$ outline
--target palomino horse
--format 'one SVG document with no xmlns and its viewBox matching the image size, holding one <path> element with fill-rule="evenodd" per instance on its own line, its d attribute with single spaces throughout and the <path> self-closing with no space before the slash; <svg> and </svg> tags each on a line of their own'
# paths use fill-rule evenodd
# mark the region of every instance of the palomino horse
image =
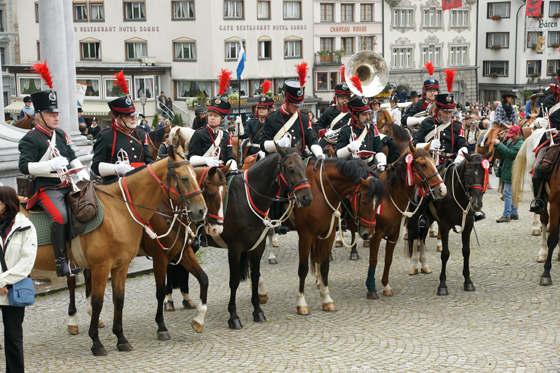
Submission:
<svg viewBox="0 0 560 373">
<path fill-rule="evenodd" d="M 448 295 L 446 280 L 446 266 L 450 255 L 449 246 L 449 233 L 451 229 L 462 234 L 463 252 L 464 261 L 463 265 L 464 291 L 476 291 L 470 276 L 469 262 L 470 252 L 470 235 L 474 225 L 474 213 L 481 210 L 483 205 L 482 201 L 488 178 L 489 160 L 492 156 L 492 151 L 484 156 L 477 154 L 469 155 L 465 153 L 465 160 L 457 165 L 445 163 L 439 167 L 440 173 L 444 175 L 445 186 L 448 192 L 444 198 L 434 201 L 430 201 L 426 214 L 431 224 L 437 219 L 443 247 L 441 255 L 442 267 L 437 295 Z M 418 213 L 408 220 L 408 251 L 411 258 L 411 265 L 409 273 L 417 273 L 418 255 L 425 258 L 425 240 L 427 233 L 427 229 L 418 230 Z M 460 231 L 456 231 L 454 226 L 460 226 Z M 425 259 L 422 263 L 423 269 L 426 264 Z"/>
<path fill-rule="evenodd" d="M 393 258 L 394 249 L 400 237 L 401 228 L 406 218 L 415 214 L 408 209 L 415 210 L 422 204 L 423 196 L 418 203 L 414 202 L 414 191 L 423 190 L 434 199 L 439 199 L 445 197 L 447 190 L 435 166 L 435 161 L 428 152 L 430 143 L 423 149 L 416 149 L 409 143 L 409 152 L 404 154 L 393 164 L 389 166 L 381 176 L 387 190 L 387 195 L 382 202 L 382 213 L 377 215 L 377 223 L 376 230 L 370 242 L 370 253 L 368 274 L 366 282 L 367 290 L 367 299 L 378 299 L 375 283 L 375 274 L 377 266 L 379 249 L 383 238 L 387 239 L 385 254 L 385 265 L 382 280 L 384 296 L 391 296 L 392 292 L 389 283 L 389 273 Z M 421 269 L 425 273 L 431 273 L 427 265 Z"/>
<path fill-rule="evenodd" d="M 208 277 L 201 267 L 191 246 L 195 227 L 192 223 L 190 227 L 188 217 L 178 217 L 177 221 L 173 217 L 173 210 L 169 205 L 168 201 L 162 200 L 158 208 L 159 212 L 150 218 L 150 223 L 155 232 L 159 237 L 158 241 L 151 238 L 144 232 L 138 256 L 148 256 L 152 258 L 156 285 L 156 297 L 158 301 L 156 320 L 158 325 L 157 338 L 162 341 L 171 339 L 163 319 L 163 306 L 166 293 L 166 275 L 170 267 L 174 269 L 179 268 L 193 274 L 199 282 L 201 290 L 199 303 L 196 307 L 188 294 L 182 294 L 185 298 L 183 303 L 186 308 L 197 309 L 197 315 L 191 324 L 195 331 L 202 332 L 207 305 Z M 211 235 L 221 234 L 223 219 L 223 204 L 227 191 L 225 176 L 229 170 L 229 164 L 222 169 L 201 167 L 194 168 L 197 179 L 207 205 L 208 210 L 205 220 L 205 231 Z M 68 277 L 74 280 L 72 287 L 69 283 L 70 303 L 69 310 L 70 320 L 67 330 L 72 334 L 78 334 L 78 327 L 75 303 L 75 277 Z M 89 269 L 85 271 L 86 284 L 86 296 L 90 305 L 91 285 Z M 175 257 L 179 261 L 174 265 L 168 265 Z M 91 316 L 91 308 L 88 306 L 88 312 Z"/>
<path fill-rule="evenodd" d="M 163 143 L 165 134 L 168 133 L 171 138 L 175 138 L 179 134 L 179 143 L 184 149 L 188 150 L 190 140 L 192 136 L 195 131 L 191 128 L 187 127 L 178 127 L 164 126 L 166 127 L 161 127 L 147 134 L 149 144 L 150 154 L 154 160 L 158 158 L 157 157 L 160 145 Z"/>
<path fill-rule="evenodd" d="M 113 333 L 118 337 L 117 347 L 119 351 L 129 351 L 133 348 L 124 336 L 122 323 L 125 285 L 126 276 L 130 262 L 137 254 L 141 242 L 143 229 L 150 229 L 149 221 L 165 195 L 170 193 L 172 199 L 181 201 L 193 221 L 199 221 L 205 218 L 207 209 L 193 170 L 180 147 L 176 151 L 170 146 L 169 158 L 135 170 L 117 181 L 109 184 L 96 186 L 98 197 L 104 209 L 104 219 L 97 229 L 80 237 L 83 252 L 91 271 L 92 294 L 91 292 L 92 317 L 89 330 L 89 335 L 93 342 L 92 351 L 95 356 L 105 356 L 107 352 L 99 340 L 98 331 L 99 316 L 103 305 L 105 289 L 110 272 L 113 291 L 114 313 Z M 40 270 L 55 271 L 54 253 L 51 245 L 38 246 L 37 256 L 34 267 Z M 163 180 L 168 180 L 174 185 L 167 185 Z"/>
<path fill-rule="evenodd" d="M 277 196 L 281 188 L 288 191 L 291 195 L 290 200 L 294 199 L 301 208 L 309 206 L 313 199 L 305 173 L 306 167 L 299 155 L 302 145 L 300 140 L 295 150 L 291 148 L 285 149 L 277 146 L 278 152 L 270 154 L 243 173 L 234 177 L 229 188 L 227 208 L 222 236 L 209 238 L 209 243 L 214 246 L 221 247 L 227 246 L 230 272 L 230 298 L 228 309 L 230 316 L 228 324 L 231 329 L 241 329 L 242 325 L 237 314 L 236 299 L 236 294 L 240 281 L 248 278 L 250 265 L 252 289 L 251 302 L 254 308 L 253 317 L 255 322 L 267 321 L 259 304 L 259 294 L 260 262 L 265 247 L 266 235 L 269 229 L 277 223 L 269 220 L 267 215 L 272 202 L 278 200 Z"/>
<path fill-rule="evenodd" d="M 514 206 L 519 204 L 517 203 L 522 199 L 525 180 L 528 170 L 531 171 L 533 170 L 536 158 L 534 151 L 537 148 L 545 129 L 536 129 L 534 133 L 525 140 L 517 155 L 513 165 L 512 192 Z M 537 255 L 537 262 L 542 263 L 546 261 L 548 253 L 547 232 L 547 227 L 549 220 L 548 214 L 545 210 L 545 213 L 539 217 L 537 214 L 533 214 L 532 230 L 532 236 L 538 236 L 542 234 L 540 250 Z M 533 192 L 533 185 L 531 181 L 531 192 Z"/>
<path fill-rule="evenodd" d="M 26 113 L 26 116 L 20 119 L 13 124 L 13 126 L 19 128 L 28 130 L 33 129 L 37 125 L 37 121 L 36 114 L 31 115 Z"/>
</svg>

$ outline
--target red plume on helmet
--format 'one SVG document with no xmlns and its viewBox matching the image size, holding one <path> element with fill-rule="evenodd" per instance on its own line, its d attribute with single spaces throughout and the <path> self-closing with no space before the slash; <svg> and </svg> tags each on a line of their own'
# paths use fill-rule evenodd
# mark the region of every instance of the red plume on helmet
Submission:
<svg viewBox="0 0 560 373">
<path fill-rule="evenodd" d="M 36 73 L 39 74 L 44 81 L 47 86 L 51 89 L 53 89 L 53 85 L 52 80 L 53 78 L 49 69 L 47 65 L 47 63 L 46 58 L 43 63 L 39 63 L 35 64 L 31 67 L 31 71 Z"/>
<path fill-rule="evenodd" d="M 346 83 L 345 74 L 345 66 L 343 66 L 345 65 L 341 66 L 340 71 L 341 79 L 343 83 Z"/>
<path fill-rule="evenodd" d="M 225 69 L 221 69 L 221 71 L 219 75 L 218 74 L 219 90 L 218 96 L 222 96 L 225 92 L 232 78 L 232 71 Z"/>
<path fill-rule="evenodd" d="M 300 86 L 303 87 L 305 86 L 308 70 L 309 70 L 308 65 L 306 62 L 299 63 L 301 64 L 296 65 L 296 69 L 299 77 Z"/>
<path fill-rule="evenodd" d="M 446 69 L 442 72 L 445 74 L 445 79 L 447 84 L 447 88 L 448 92 L 452 92 L 455 74 L 456 72 L 456 68 L 452 68 L 454 69 Z"/>
<path fill-rule="evenodd" d="M 265 79 L 261 86 L 262 86 L 262 94 L 265 95 L 267 94 L 270 89 L 272 85 L 272 83 L 267 79 Z"/>
<path fill-rule="evenodd" d="M 352 84 L 359 92 L 363 94 L 363 91 L 360 79 L 359 78 L 357 71 L 355 75 L 350 77 L 350 80 Z"/>
<path fill-rule="evenodd" d="M 430 61 L 425 63 L 425 67 L 428 72 L 430 76 L 433 76 L 435 67 L 432 61 Z"/>
<path fill-rule="evenodd" d="M 115 74 L 114 75 L 114 79 L 122 92 L 125 94 L 128 94 L 129 92 L 128 85 L 125 78 L 123 70 L 120 71 L 122 72 Z"/>
</svg>

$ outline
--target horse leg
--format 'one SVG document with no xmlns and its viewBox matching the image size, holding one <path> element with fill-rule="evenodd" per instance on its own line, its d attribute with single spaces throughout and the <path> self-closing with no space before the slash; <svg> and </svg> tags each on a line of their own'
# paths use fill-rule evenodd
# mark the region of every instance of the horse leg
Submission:
<svg viewBox="0 0 560 373">
<path fill-rule="evenodd" d="M 384 270 L 382 278 L 383 290 L 383 295 L 388 296 L 393 296 L 392 290 L 389 284 L 389 277 L 390 269 L 392 262 L 394 249 L 397 243 L 400 233 L 400 232 L 395 235 L 389 236 L 387 239 L 385 258 Z"/>
<path fill-rule="evenodd" d="M 439 228 L 439 223 L 438 226 L 437 242 L 437 246 L 436 250 L 439 252 L 443 251 L 442 250 L 442 245 L 441 232 Z"/>
<path fill-rule="evenodd" d="M 263 278 L 261 273 L 259 278 L 258 287 L 258 295 L 260 304 L 266 304 L 268 301 L 267 289 Z"/>
<path fill-rule="evenodd" d="M 474 286 L 470 277 L 470 269 L 469 265 L 470 255 L 470 238 L 472 227 L 472 223 L 466 225 L 462 233 L 462 243 L 463 245 L 462 250 L 464 261 L 463 265 L 464 287 L 464 291 L 474 291 L 476 290 Z"/>
<path fill-rule="evenodd" d="M 192 320 L 191 325 L 196 332 L 201 333 L 203 329 L 205 317 L 207 310 L 207 298 L 209 282 L 207 274 L 205 273 L 197 259 L 194 252 L 191 248 L 187 248 L 184 253 L 183 257 L 180 262 L 183 267 L 197 278 L 200 288 L 200 300 L 198 304 L 196 304 L 197 316 Z"/>
<path fill-rule="evenodd" d="M 533 213 L 532 234 L 534 236 L 540 236 L 541 234 L 541 224 L 539 220 L 539 215 L 538 215 L 535 213 Z"/>
<path fill-rule="evenodd" d="M 91 278 L 91 270 L 86 268 L 83 272 L 84 276 L 85 287 L 86 299 L 87 309 L 86 307 L 87 312 L 91 319 L 92 314 L 91 293 L 92 293 Z M 99 317 L 98 324 L 98 328 L 103 328 L 106 326 L 105 325 L 101 319 Z"/>
<path fill-rule="evenodd" d="M 153 256 L 153 267 L 156 286 L 156 290 L 157 308 L 155 320 L 158 326 L 157 333 L 157 339 L 161 341 L 171 340 L 168 330 L 165 326 L 163 312 L 163 305 L 165 297 L 166 289 L 167 260 L 163 253 L 159 255 Z"/>
<path fill-rule="evenodd" d="M 183 299 L 182 304 L 184 308 L 189 309 L 191 310 L 196 308 L 196 304 L 195 303 L 190 296 L 189 285 L 189 274 L 187 271 L 183 280 L 180 285 L 180 289 Z"/>
<path fill-rule="evenodd" d="M 122 322 L 125 293 L 125 283 L 128 269 L 130 262 L 126 262 L 124 264 L 111 270 L 111 281 L 113 293 L 114 313 L 113 333 L 116 335 L 118 340 L 117 345 L 117 349 L 122 352 L 127 351 L 131 351 L 132 347 L 124 335 Z"/>
<path fill-rule="evenodd" d="M 309 315 L 310 311 L 306 302 L 304 293 L 305 291 L 305 280 L 309 270 L 309 256 L 312 242 L 312 238 L 307 234 L 303 232 L 299 232 L 299 243 L 298 247 L 299 251 L 299 264 L 298 269 L 299 285 L 297 308 L 297 314 L 304 315 Z"/>
<path fill-rule="evenodd" d="M 427 251 L 425 245 L 425 241 L 420 241 L 419 254 L 419 260 L 421 264 L 421 272 L 425 274 L 431 274 L 432 272 L 429 268 L 427 261 Z"/>
<path fill-rule="evenodd" d="M 438 232 L 435 227 L 435 225 L 438 223 L 434 222 L 430 225 L 429 230 L 429 237 L 436 237 L 438 236 Z"/>
<path fill-rule="evenodd" d="M 440 228 L 440 233 L 442 237 L 442 250 L 441 254 L 442 266 L 440 277 L 440 283 L 437 290 L 437 296 L 443 296 L 448 295 L 448 291 L 446 283 L 446 266 L 450 255 L 449 246 L 449 230 Z"/>
<path fill-rule="evenodd" d="M 412 247 L 413 248 L 412 253 L 410 259 L 409 275 L 417 275 L 418 273 L 418 268 L 417 268 L 419 260 L 419 253 L 422 243 L 421 244 L 422 239 L 420 238 L 416 238 L 418 239 L 413 240 Z"/>
<path fill-rule="evenodd" d="M 260 260 L 264 251 L 264 244 L 260 244 L 261 248 L 258 248 L 254 251 L 249 252 L 249 256 L 251 271 L 251 277 L 252 291 L 251 302 L 254 308 L 253 314 L 253 318 L 254 322 L 265 322 L 266 318 L 260 306 L 259 293 L 260 267 Z"/>
<path fill-rule="evenodd" d="M 317 250 L 317 257 L 320 258 L 320 254 L 324 252 L 328 254 L 321 263 L 319 268 L 316 268 L 316 272 L 320 271 L 320 295 L 322 302 L 322 307 L 324 311 L 336 311 L 336 307 L 334 302 L 330 296 L 329 292 L 328 283 L 328 277 L 330 265 L 330 261 L 329 259 L 332 246 L 332 242 L 328 245 L 322 242 L 320 244 L 317 239 L 315 246 Z"/>
<path fill-rule="evenodd" d="M 68 332 L 72 335 L 76 335 L 79 333 L 77 316 L 77 312 L 75 304 L 76 277 L 77 276 L 67 276 L 67 282 L 69 293 L 69 306 L 68 310 L 69 320 L 67 327 Z"/>
<path fill-rule="evenodd" d="M 278 264 L 277 258 L 276 257 L 274 253 L 274 246 L 278 247 L 278 241 L 277 236 L 273 229 L 270 229 L 268 233 L 267 232 L 268 239 L 269 255 L 268 260 L 269 264 Z M 276 246 L 274 244 L 276 241 Z"/>
<path fill-rule="evenodd" d="M 548 253 L 545 265 L 544 266 L 544 271 L 541 276 L 540 283 L 541 286 L 547 286 L 552 285 L 552 282 L 550 273 L 552 257 L 553 252 L 558 243 L 559 237 L 559 225 L 560 211 L 558 211 L 558 206 L 551 204 L 550 213 L 550 230 L 548 240 Z"/>
<path fill-rule="evenodd" d="M 382 238 L 380 234 L 375 233 L 370 241 L 370 252 L 368 273 L 366 281 L 367 293 L 367 298 L 372 300 L 379 299 L 379 296 L 377 295 L 375 283 L 375 274 L 378 261 L 378 253 L 381 241 Z"/>
<path fill-rule="evenodd" d="M 91 268 L 91 297 L 90 295 L 92 312 L 89 331 L 88 333 L 93 342 L 91 350 L 94 356 L 106 356 L 107 352 L 100 341 L 98 334 L 98 326 L 99 318 L 103 305 L 105 288 L 110 271 L 110 266 Z"/>
<path fill-rule="evenodd" d="M 548 238 L 547 223 L 541 223 L 541 228 L 540 232 L 542 232 L 541 243 L 540 251 L 539 252 L 537 258 L 537 262 L 542 263 L 546 262 L 548 254 L 548 249 L 547 240 Z"/>
<path fill-rule="evenodd" d="M 243 327 L 236 312 L 236 294 L 241 278 L 243 272 L 242 265 L 248 265 L 248 263 L 244 263 L 247 259 L 247 253 L 241 252 L 242 248 L 234 248 L 230 246 L 228 250 L 228 259 L 230 271 L 230 278 L 229 282 L 230 290 L 230 300 L 228 306 L 228 310 L 230 314 L 230 318 L 228 320 L 228 325 L 230 329 L 242 329 Z"/>
<path fill-rule="evenodd" d="M 355 236 L 355 232 L 352 232 L 352 240 L 353 244 L 351 248 L 351 252 L 350 255 L 349 260 L 359 260 L 359 255 L 357 249 L 357 241 L 358 240 L 354 241 Z M 366 242 L 364 239 L 364 247 L 369 247 L 369 240 L 367 241 L 368 243 L 366 246 Z"/>
<path fill-rule="evenodd" d="M 166 289 L 165 294 L 164 303 L 163 307 L 165 312 L 175 311 L 173 300 L 173 288 L 169 280 L 169 278 L 166 284 Z"/>
</svg>

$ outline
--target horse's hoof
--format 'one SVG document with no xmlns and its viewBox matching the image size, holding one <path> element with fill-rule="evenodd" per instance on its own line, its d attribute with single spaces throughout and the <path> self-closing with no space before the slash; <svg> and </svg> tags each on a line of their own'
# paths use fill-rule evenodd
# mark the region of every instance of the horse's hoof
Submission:
<svg viewBox="0 0 560 373">
<path fill-rule="evenodd" d="M 379 297 L 377 293 L 375 292 L 367 292 L 367 294 L 366 298 L 370 300 L 374 300 L 379 299 Z"/>
<path fill-rule="evenodd" d="M 350 260 L 354 261 L 359 260 L 359 256 L 357 252 L 355 253 L 351 253 L 349 259 Z"/>
<path fill-rule="evenodd" d="M 272 240 L 272 246 L 275 247 L 279 247 L 279 243 L 278 240 Z"/>
<path fill-rule="evenodd" d="M 297 306 L 297 314 L 302 315 L 309 315 L 310 313 L 309 308 L 306 306 Z"/>
<path fill-rule="evenodd" d="M 464 290 L 467 291 L 471 292 L 476 290 L 473 284 L 471 283 L 469 284 L 464 284 Z"/>
<path fill-rule="evenodd" d="M 430 274 L 433 272 L 428 268 L 430 267 L 425 267 L 427 268 L 421 268 L 421 272 L 424 274 Z"/>
<path fill-rule="evenodd" d="M 77 325 L 68 325 L 67 329 L 70 335 L 75 335 L 79 334 L 79 329 Z"/>
<path fill-rule="evenodd" d="M 392 296 L 393 294 L 391 290 L 390 289 L 388 290 L 383 290 L 383 295 L 386 296 Z"/>
<path fill-rule="evenodd" d="M 551 277 L 541 277 L 540 279 L 540 283 L 538 283 L 542 286 L 551 286 L 552 284 L 552 282 Z"/>
<path fill-rule="evenodd" d="M 97 348 L 93 347 L 92 346 L 91 350 L 94 356 L 107 356 L 107 352 L 105 348 L 102 346 Z"/>
<path fill-rule="evenodd" d="M 538 263 L 542 263 L 546 262 L 547 256 L 546 254 L 539 254 L 537 257 L 537 261 Z"/>
<path fill-rule="evenodd" d="M 99 318 L 98 324 L 98 328 L 104 328 L 105 326 L 104 322 L 100 319 Z"/>
<path fill-rule="evenodd" d="M 189 309 L 196 309 L 196 305 L 192 299 L 187 299 L 189 300 L 183 300 L 182 304 L 184 308 Z"/>
<path fill-rule="evenodd" d="M 268 260 L 269 264 L 273 265 L 278 264 L 278 262 L 276 258 L 269 258 Z"/>
<path fill-rule="evenodd" d="M 437 232 L 431 231 L 429 233 L 429 237 L 437 237 Z"/>
<path fill-rule="evenodd" d="M 442 245 L 438 245 L 436 250 L 438 251 L 436 252 L 442 252 Z"/>
<path fill-rule="evenodd" d="M 259 303 L 262 304 L 266 304 L 268 301 L 268 295 L 264 294 L 266 295 L 259 295 L 261 294 L 258 295 L 259 299 Z"/>
<path fill-rule="evenodd" d="M 541 230 L 539 229 L 533 229 L 532 232 L 532 236 L 540 236 L 541 234 Z"/>
<path fill-rule="evenodd" d="M 437 294 L 439 296 L 445 296 L 449 295 L 448 291 L 446 287 L 444 288 L 440 287 L 439 289 L 438 287 Z"/>
<path fill-rule="evenodd" d="M 410 276 L 417 275 L 418 273 L 418 268 L 410 268 L 409 270 L 409 274 Z"/>
<path fill-rule="evenodd" d="M 369 247 L 370 245 L 370 240 L 364 240 L 363 243 L 363 247 Z"/>
<path fill-rule="evenodd" d="M 322 307 L 324 311 L 329 311 L 329 312 L 337 310 L 335 304 L 333 302 L 329 302 L 324 304 L 323 303 Z"/>
<path fill-rule="evenodd" d="M 343 246 L 342 241 L 338 240 L 336 240 L 335 245 L 335 247 L 341 247 Z"/>
<path fill-rule="evenodd" d="M 260 312 L 253 312 L 253 318 L 254 322 L 265 322 L 267 321 L 265 317 L 263 312 L 262 311 Z"/>
<path fill-rule="evenodd" d="M 239 319 L 238 318 L 236 319 L 229 319 L 228 321 L 228 325 L 230 329 L 239 330 L 243 328 L 243 327 Z"/>
<path fill-rule="evenodd" d="M 164 311 L 167 312 L 171 311 L 175 311 L 175 310 L 174 306 L 173 301 L 169 301 L 164 303 Z"/>
<path fill-rule="evenodd" d="M 127 343 L 117 344 L 117 349 L 122 352 L 125 352 L 132 351 L 133 348 L 129 342 L 125 342 Z"/>
<path fill-rule="evenodd" d="M 203 325 L 198 322 L 199 321 L 193 320 L 191 323 L 191 325 L 194 331 L 198 333 L 202 333 L 203 327 Z"/>
<path fill-rule="evenodd" d="M 166 341 L 171 339 L 168 331 L 160 331 L 162 332 L 157 332 L 157 339 L 160 341 Z"/>
</svg>

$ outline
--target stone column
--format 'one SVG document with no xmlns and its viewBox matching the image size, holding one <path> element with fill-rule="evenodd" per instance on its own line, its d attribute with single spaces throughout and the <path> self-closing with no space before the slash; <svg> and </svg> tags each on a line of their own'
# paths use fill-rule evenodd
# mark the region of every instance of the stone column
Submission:
<svg viewBox="0 0 560 373">
<path fill-rule="evenodd" d="M 73 24 L 73 10 L 72 1 L 68 0 L 64 0 L 63 4 L 64 8 L 64 18 L 66 42 L 67 64 L 68 91 L 70 110 L 70 129 L 74 131 L 78 131 L 77 97 L 76 78 L 75 50 Z"/>
<path fill-rule="evenodd" d="M 72 130 L 77 128 L 77 121 L 70 118 L 71 109 L 68 89 L 69 85 L 68 80 L 68 74 L 65 29 L 64 14 L 64 0 L 51 0 L 40 2 L 39 9 L 40 53 L 43 60 L 46 59 L 53 78 L 53 89 L 57 92 L 58 104 L 58 108 L 60 112 L 60 121 L 59 127 L 68 133 Z M 76 100 L 74 100 L 72 107 L 72 113 L 76 112 Z M 43 90 L 49 88 L 42 82 Z M 77 91 L 74 87 L 74 95 Z M 70 4 L 70 0 L 65 1 Z"/>
<path fill-rule="evenodd" d="M 4 104 L 4 100 L 3 96 L 1 97 L 0 98 L 0 122 L 5 123 L 5 117 Z M 0 59 L 0 87 L 2 87 L 2 93 L 3 91 L 3 86 L 2 67 L 2 63 Z"/>
</svg>

